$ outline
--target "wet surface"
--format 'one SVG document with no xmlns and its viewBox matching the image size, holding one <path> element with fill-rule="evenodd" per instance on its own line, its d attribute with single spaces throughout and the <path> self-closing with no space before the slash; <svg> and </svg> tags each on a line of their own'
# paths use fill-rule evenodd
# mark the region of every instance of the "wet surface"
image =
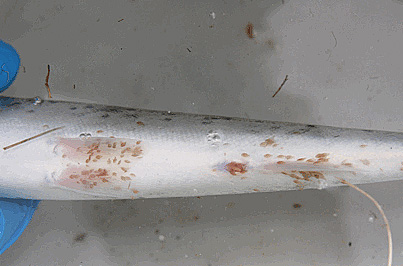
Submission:
<svg viewBox="0 0 403 266">
<path fill-rule="evenodd" d="M 246 1 L 228 2 L 166 1 L 76 2 L 46 1 L 6 1 L 0 4 L 0 30 L 3 40 L 12 44 L 20 54 L 22 68 L 15 82 L 3 95 L 47 99 L 48 92 L 44 84 L 49 64 L 52 70 L 49 83 L 53 99 L 85 102 L 91 105 L 85 112 L 94 112 L 96 103 L 162 111 L 165 125 L 175 121 L 176 112 L 192 113 L 374 130 L 403 131 L 402 74 L 402 23 L 403 6 L 401 1 L 338 1 L 333 3 L 312 1 Z M 228 265 L 291 265 L 297 262 L 302 265 L 383 265 L 386 261 L 386 233 L 381 220 L 372 214 L 377 212 L 371 202 L 347 188 L 271 193 L 258 193 L 251 188 L 252 194 L 233 196 L 123 201 L 67 202 L 43 201 L 28 228 L 21 237 L 1 258 L 4 265 L 88 265 L 200 265 L 205 266 Z M 395 246 L 394 265 L 402 264 L 401 199 L 402 185 L 399 181 L 361 186 L 382 204 L 391 223 Z M 269 134 L 262 141 L 266 161 L 290 161 L 277 155 L 296 155 L 271 150 L 268 139 L 274 137 Z M 98 111 L 97 116 L 108 120 L 122 114 L 137 120 L 137 111 L 125 113 L 118 108 L 110 107 Z M 315 126 L 302 126 L 288 134 L 297 136 L 307 132 L 321 134 Z M 345 167 L 369 167 L 374 163 L 363 156 L 358 163 L 344 162 Z M 214 125 L 218 117 L 199 120 L 206 128 Z M 313 163 L 319 160 L 312 154 L 299 161 Z M 288 80 L 276 97 L 272 98 L 287 74 Z M 84 110 L 72 107 L 71 111 L 81 119 Z M 32 106 L 30 114 L 35 115 L 42 105 Z M 356 143 L 365 150 L 372 148 L 366 143 Z M 338 139 L 344 137 L 336 131 L 331 137 Z M 273 124 L 272 129 L 281 130 L 279 125 Z M 83 242 L 73 242 L 78 237 Z"/>
</svg>

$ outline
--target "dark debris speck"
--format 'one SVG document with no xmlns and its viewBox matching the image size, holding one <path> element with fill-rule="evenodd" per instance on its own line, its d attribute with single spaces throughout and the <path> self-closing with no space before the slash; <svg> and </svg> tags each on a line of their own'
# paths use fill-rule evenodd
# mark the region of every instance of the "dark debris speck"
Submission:
<svg viewBox="0 0 403 266">
<path fill-rule="evenodd" d="M 86 239 L 87 235 L 86 233 L 80 233 L 76 235 L 74 239 L 74 242 L 82 242 Z"/>
</svg>

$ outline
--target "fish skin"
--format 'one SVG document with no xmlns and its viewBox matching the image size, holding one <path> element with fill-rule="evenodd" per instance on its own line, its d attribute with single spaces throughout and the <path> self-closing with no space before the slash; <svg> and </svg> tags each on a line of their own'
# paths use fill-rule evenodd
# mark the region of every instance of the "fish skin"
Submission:
<svg viewBox="0 0 403 266">
<path fill-rule="evenodd" d="M 0 97 L 0 102 L 7 105 L 0 108 L 0 196 L 57 200 L 118 199 L 197 196 L 264 192 L 327 187 L 342 185 L 334 176 L 343 178 L 354 184 L 369 183 L 401 179 L 403 171 L 403 133 L 337 128 L 331 127 L 224 117 L 152 111 L 101 105 L 55 101 L 45 101 L 34 106 L 34 99 Z M 39 137 L 5 150 L 3 148 L 51 129 L 61 128 Z"/>
</svg>

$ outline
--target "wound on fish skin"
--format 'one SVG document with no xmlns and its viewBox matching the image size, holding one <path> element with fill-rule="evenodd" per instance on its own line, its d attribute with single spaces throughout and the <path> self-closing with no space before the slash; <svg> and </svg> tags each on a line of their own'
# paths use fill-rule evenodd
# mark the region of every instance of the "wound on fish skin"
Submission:
<svg viewBox="0 0 403 266">
<path fill-rule="evenodd" d="M 275 141 L 271 138 L 266 139 L 264 142 L 260 143 L 261 148 L 262 147 L 267 147 L 267 146 L 275 144 Z"/>
<path fill-rule="evenodd" d="M 121 182 L 132 180 L 135 176 L 136 161 L 142 158 L 144 148 L 138 140 L 124 139 L 114 139 L 112 143 L 111 138 L 104 138 L 92 138 L 84 140 L 77 138 L 60 138 L 56 147 L 55 151 L 63 161 L 65 166 L 57 180 L 59 185 L 75 189 L 84 190 L 91 190 L 108 188 L 113 189 L 119 187 Z M 123 160 L 118 161 L 117 157 L 122 157 L 123 154 Z M 129 152 L 121 154 L 125 148 Z M 131 157 L 133 153 L 137 154 L 135 158 Z M 124 167 L 118 165 L 123 161 Z"/>
<path fill-rule="evenodd" d="M 231 162 L 225 165 L 225 169 L 232 175 L 243 174 L 247 172 L 246 168 L 246 164 L 243 163 Z"/>
</svg>

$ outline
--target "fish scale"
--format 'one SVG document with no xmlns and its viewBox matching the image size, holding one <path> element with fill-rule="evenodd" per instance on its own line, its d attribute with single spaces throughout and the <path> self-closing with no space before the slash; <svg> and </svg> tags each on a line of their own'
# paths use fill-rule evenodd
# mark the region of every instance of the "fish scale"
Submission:
<svg viewBox="0 0 403 266">
<path fill-rule="evenodd" d="M 318 188 L 342 185 L 335 177 L 340 177 L 356 184 L 377 182 L 401 179 L 403 172 L 403 133 L 337 128 L 331 127 L 224 117 L 153 111 L 101 105 L 56 101 L 44 101 L 34 104 L 36 99 L 25 99 L 0 97 L 0 101 L 8 105 L 0 109 L 0 158 L 1 173 L 0 178 L 0 192 L 2 196 L 38 199 L 69 200 L 96 199 L 119 199 L 195 196 L 248 193 Z"/>
</svg>

